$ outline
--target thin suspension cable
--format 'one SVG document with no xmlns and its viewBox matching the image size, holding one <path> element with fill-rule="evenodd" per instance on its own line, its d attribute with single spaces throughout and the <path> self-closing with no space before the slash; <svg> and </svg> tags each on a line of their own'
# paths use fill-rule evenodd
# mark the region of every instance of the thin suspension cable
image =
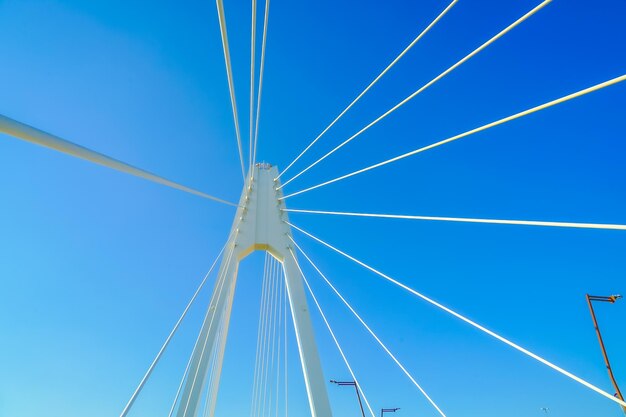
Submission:
<svg viewBox="0 0 626 417">
<path fill-rule="evenodd" d="M 184 372 L 180 382 L 175 396 L 172 405 L 168 414 L 168 417 L 172 417 L 176 405 L 179 399 L 181 391 L 188 374 L 193 358 L 193 353 L 189 358 Z M 196 348 L 199 344 L 201 339 L 201 334 L 199 333 L 197 337 L 193 347 L 192 352 L 194 352 Z M 227 242 L 222 249 L 222 253 L 228 243 L 228 239 Z M 207 311 L 206 318 L 210 312 L 211 311 Z"/>
<path fill-rule="evenodd" d="M 255 125 L 254 138 L 253 159 L 253 163 L 256 162 L 256 156 L 258 141 L 259 123 L 260 117 L 261 103 L 262 89 L 263 85 L 264 69 L 266 49 L 266 44 L 268 23 L 270 0 L 266 0 L 265 4 L 264 19 L 262 42 L 261 57 L 260 68 L 259 85 L 257 95 L 257 103 Z"/>
<path fill-rule="evenodd" d="M 440 408 L 402 364 L 396 357 L 366 323 L 356 311 L 331 283 L 327 278 L 296 242 L 290 236 L 290 240 L 316 270 L 324 280 L 326 283 L 341 300 L 371 335 L 392 359 L 396 364 L 418 389 L 427 400 L 437 411 L 442 417 L 446 417 L 445 413 Z M 306 284 L 312 295 L 312 291 L 308 283 Z M 361 392 L 365 399 L 365 394 L 361 388 Z"/>
<path fill-rule="evenodd" d="M 217 397 L 222 368 L 224 360 L 225 350 L 227 341 L 228 325 L 230 321 L 230 312 L 232 307 L 232 303 L 228 308 L 228 317 L 226 314 L 226 310 L 222 310 L 221 319 L 218 337 L 218 341 L 215 345 L 215 349 L 217 349 L 217 361 L 215 364 L 214 372 L 216 373 L 215 382 L 211 390 L 211 398 L 212 402 L 209 403 L 211 407 L 210 413 L 214 414 L 217 401 Z M 231 282 L 227 294 L 228 300 L 233 300 L 234 294 L 236 288 L 234 282 Z"/>
<path fill-rule="evenodd" d="M 353 370 L 345 354 L 320 305 L 311 287 L 298 262 L 292 249 L 288 248 L 303 278 L 305 284 L 327 328 L 343 360 L 352 378 L 359 388 L 368 409 L 372 417 L 376 417 L 364 391 Z M 310 259 L 303 252 L 303 254 L 316 269 L 317 269 Z M 298 246 L 298 250 L 302 251 Z"/>
<path fill-rule="evenodd" d="M 251 2 L 252 9 L 251 12 L 251 43 L 250 66 L 250 88 L 249 107 L 250 105 L 249 114 L 249 163 L 250 169 L 252 169 L 253 159 L 253 125 L 254 103 L 255 79 L 255 57 L 256 35 L 256 23 L 257 1 L 253 0 Z"/>
<path fill-rule="evenodd" d="M 271 377 L 273 370 L 273 366 L 275 338 L 274 339 L 276 322 L 276 305 L 275 300 L 278 288 L 277 281 L 277 261 L 272 256 L 272 277 L 271 281 L 272 285 L 271 298 L 269 302 L 270 307 L 269 314 L 270 325 L 268 328 L 268 347 L 266 361 L 266 371 L 264 385 L 264 403 L 263 415 L 264 417 L 271 414 L 271 392 L 272 390 Z"/>
<path fill-rule="evenodd" d="M 537 6 L 493 37 L 476 49 L 423 86 L 400 102 L 366 126 L 340 144 L 283 184 L 279 189 L 283 187 L 303 174 L 307 171 L 350 142 L 372 127 L 405 104 L 463 64 L 520 24 L 532 16 L 540 10 L 549 4 L 553 0 L 545 0 Z"/>
<path fill-rule="evenodd" d="M 329 248 L 372 272 L 388 281 L 413 294 L 430 304 L 444 311 L 475 328 L 504 343 L 509 346 L 577 382 L 603 396 L 625 407 L 626 403 L 594 385 L 530 351 L 468 318 L 419 292 L 396 280 L 335 247 L 317 237 L 286 221 L 285 222 L 295 229 L 303 233 L 314 240 Z"/>
<path fill-rule="evenodd" d="M 621 230 L 626 230 L 626 225 L 568 222 L 539 221 L 529 220 L 512 220 L 492 219 L 470 218 L 446 217 L 423 216 L 413 215 L 380 214 L 370 213 L 345 212 L 295 209 L 281 209 L 282 211 L 289 212 L 329 215 L 360 217 L 415 220 L 440 221 L 477 223 L 498 224 L 535 226 L 571 228 L 598 229 Z"/>
<path fill-rule="evenodd" d="M 180 382 L 176 393 L 169 412 L 167 417 L 172 417 L 173 413 L 174 413 L 175 407 L 178 402 L 182 388 L 186 379 L 193 359 L 193 355 L 190 355 L 189 360 L 188 358 L 187 364 Z M 192 352 L 196 349 L 200 342 L 201 334 L 198 334 L 198 337 L 197 337 L 193 347 Z"/>
<path fill-rule="evenodd" d="M 226 325 L 226 317 L 223 316 L 220 325 L 216 347 L 214 354 L 212 370 L 212 374 L 210 382 L 210 397 L 206 400 L 211 400 L 216 404 L 217 398 L 217 394 L 219 387 L 219 378 L 218 373 L 221 373 L 221 364 L 223 364 L 223 359 L 224 353 L 222 350 L 221 345 L 226 343 L 227 333 L 228 329 Z M 215 404 L 209 403 L 207 404 L 210 406 L 205 409 L 205 417 L 209 416 L 211 408 L 215 409 Z"/>
<path fill-rule="evenodd" d="M 77 158 L 85 160 L 128 174 L 198 196 L 228 205 L 238 207 L 236 204 L 205 193 L 183 185 L 105 155 L 35 128 L 2 115 L 0 115 L 0 132 L 16 138 L 61 152 Z"/>
<path fill-rule="evenodd" d="M 259 354 L 259 359 L 260 363 L 259 368 L 259 384 L 257 388 L 257 396 L 256 409 L 255 411 L 257 416 L 261 416 L 262 406 L 261 400 L 262 402 L 263 383 L 265 376 L 265 359 L 267 355 L 267 346 L 269 323 L 269 313 L 270 299 L 271 285 L 272 281 L 271 279 L 272 259 L 268 254 L 267 279 L 265 301 L 263 309 L 263 333 L 262 337 L 261 350 Z"/>
<path fill-rule="evenodd" d="M 270 372 L 268 375 L 268 402 L 267 415 L 271 417 L 272 413 L 272 401 L 273 381 L 271 378 L 275 369 L 276 343 L 276 339 L 278 319 L 277 310 L 278 312 L 278 307 L 277 298 L 280 287 L 279 278 L 279 264 L 277 260 L 275 260 L 275 288 L 274 297 L 272 301 L 272 305 L 273 309 L 272 313 L 273 321 L 272 332 L 271 339 L 272 337 L 271 350 L 271 363 L 269 368 Z"/>
<path fill-rule="evenodd" d="M 211 407 L 209 414 L 214 415 L 217 402 L 217 398 L 222 369 L 223 368 L 224 358 L 227 342 L 228 329 L 230 321 L 230 317 L 232 309 L 232 302 L 234 297 L 236 286 L 235 280 L 231 280 L 226 296 L 228 301 L 228 303 L 222 311 L 221 318 L 221 323 L 222 327 L 220 330 L 218 342 L 216 345 L 217 353 L 217 362 L 215 363 L 216 369 L 215 367 L 216 376 L 214 385 L 211 391 L 211 402 L 209 403 Z"/>
<path fill-rule="evenodd" d="M 264 351 L 262 366 L 262 370 L 261 389 L 259 393 L 259 416 L 265 416 L 265 411 L 267 383 L 267 378 L 269 363 L 270 342 L 272 314 L 272 303 L 274 284 L 274 259 L 269 255 L 268 286 L 268 292 L 269 296 L 267 300 L 266 315 L 266 322 L 264 346 Z"/>
<path fill-rule="evenodd" d="M 167 417 L 172 417 L 175 407 L 178 402 L 182 388 L 187 377 L 192 360 L 191 356 L 188 361 L 184 372 L 180 382 L 176 393 L 169 412 Z M 198 345 L 199 341 L 199 337 L 198 337 L 194 346 L 194 350 L 197 345 Z"/>
<path fill-rule="evenodd" d="M 342 112 L 303 150 L 275 179 L 278 179 L 297 161 L 348 111 L 400 60 L 433 26 L 458 2 L 458 0 L 453 0 L 417 37 L 378 75 Z"/>
<path fill-rule="evenodd" d="M 219 325 L 217 335 L 216 342 L 215 346 L 211 355 L 210 364 L 210 371 L 208 380 L 206 384 L 206 389 L 204 401 L 204 406 L 202 416 L 207 417 L 209 412 L 210 406 L 209 402 L 212 397 L 214 388 L 214 384 L 217 364 L 216 363 L 218 355 L 219 348 L 216 348 L 219 346 L 224 335 L 224 319 L 222 318 Z"/>
<path fill-rule="evenodd" d="M 225 244 L 213 262 L 209 270 L 204 277 L 176 323 L 163 344 L 129 400 L 120 415 L 120 417 L 125 417 L 128 413 L 145 384 L 165 351 L 171 340 L 199 294 L 222 254 L 227 244 Z"/>
<path fill-rule="evenodd" d="M 202 362 L 206 349 L 210 333 L 209 331 L 213 324 L 215 317 L 217 313 L 215 310 L 211 311 L 209 307 L 204 321 L 211 314 L 211 319 L 209 323 L 209 327 L 203 341 L 202 349 L 200 357 L 198 362 L 198 366 Z M 218 299 L 221 295 L 224 285 L 226 278 L 226 271 L 221 271 L 216 288 L 211 301 L 208 307 L 214 299 Z M 192 391 L 196 383 L 199 371 L 199 367 L 196 367 L 192 383 Z M 185 405 L 183 416 L 186 416 L 190 402 L 191 396 L 189 396 Z M 230 262 L 231 256 L 233 252 L 234 248 L 231 249 L 227 258 L 227 264 Z M 182 402 L 179 406 L 182 407 Z M 193 358 L 193 351 L 192 353 L 192 360 Z"/>
<path fill-rule="evenodd" d="M 211 326 L 216 316 L 218 321 L 213 344 L 210 348 L 209 354 L 211 355 L 209 362 L 211 373 L 210 378 L 213 379 L 217 370 L 217 364 L 216 360 L 221 360 L 221 346 L 223 336 L 224 338 L 225 325 L 224 327 L 225 319 L 224 310 L 216 311 L 213 316 L 211 322 Z M 228 297 L 229 292 L 235 289 L 231 282 L 228 287 L 224 288 L 226 281 L 228 269 L 225 269 L 222 282 L 222 289 L 226 297 Z M 199 362 L 201 362 L 207 346 L 209 332 L 207 332 L 207 336 Z M 235 245 L 233 244 L 227 264 L 230 264 Z M 194 376 L 194 385 L 198 375 L 199 367 Z M 208 391 L 211 396 L 213 396 L 213 391 L 212 389 Z M 187 408 L 185 411 L 185 417 L 187 414 Z M 189 405 L 189 400 L 187 404 Z"/>
<path fill-rule="evenodd" d="M 243 155 L 240 131 L 234 84 L 233 79 L 230 53 L 229 48 L 225 15 L 223 4 L 223 0 L 216 0 L 217 9 L 224 56 L 225 61 L 232 109 L 235 127 L 236 137 L 240 161 L 242 174 L 245 183 L 246 176 L 243 159 Z"/>
<path fill-rule="evenodd" d="M 279 267 L 279 280 L 278 278 L 279 291 L 278 296 L 276 301 L 278 306 L 278 310 L 277 317 L 278 315 L 277 332 L 277 348 L 276 373 L 276 396 L 275 413 L 275 417 L 278 417 L 279 407 L 280 381 L 281 359 L 282 325 L 282 306 L 283 290 L 281 269 Z"/>
<path fill-rule="evenodd" d="M 284 413 L 285 417 L 288 417 L 288 339 L 287 322 L 288 302 L 287 304 L 288 295 L 286 279 L 286 275 L 284 269 L 284 265 L 281 266 L 283 273 L 284 297 L 283 303 L 284 307 L 284 373 L 284 400 L 285 404 Z"/>
<path fill-rule="evenodd" d="M 265 417 L 267 408 L 267 393 L 268 381 L 270 373 L 270 360 L 272 352 L 271 347 L 273 341 L 271 337 L 274 319 L 273 308 L 274 307 L 273 303 L 276 287 L 275 283 L 276 281 L 276 262 L 274 258 L 270 257 L 271 262 L 270 275 L 270 297 L 268 307 L 268 320 L 266 348 L 266 354 L 264 359 L 265 367 L 264 365 L 262 400 L 261 406 L 262 416 Z"/>
<path fill-rule="evenodd" d="M 264 317 L 263 313 L 266 293 L 267 273 L 268 255 L 266 251 L 265 256 L 263 274 L 262 286 L 261 295 L 261 300 L 259 308 L 259 318 L 257 334 L 257 338 L 255 358 L 255 366 L 253 380 L 252 398 L 251 407 L 251 417 L 253 417 L 253 410 L 255 409 L 256 401 L 256 392 L 258 384 L 258 375 L 260 364 L 259 360 L 261 335 L 262 331 Z"/>
<path fill-rule="evenodd" d="M 512 115 L 487 124 L 429 145 L 400 155 L 384 161 L 350 173 L 316 185 L 278 199 L 284 199 L 310 191 L 333 183 L 383 166 L 423 152 L 460 139 L 489 129 L 551 107 L 585 95 L 619 83 L 626 80 L 626 75 L 622 75 L 604 82 L 565 96 Z"/>
<path fill-rule="evenodd" d="M 214 377 L 214 368 L 213 364 L 216 357 L 217 349 L 214 349 L 211 355 L 208 376 L 208 383 L 206 384 L 204 396 L 203 406 L 199 414 L 205 417 L 209 406 L 208 402 L 210 394 L 210 385 Z"/>
<path fill-rule="evenodd" d="M 278 319 L 277 313 L 278 303 L 276 302 L 280 286 L 278 281 L 279 277 L 278 270 L 278 262 L 275 262 L 276 268 L 274 278 L 275 286 L 274 297 L 272 300 L 272 314 L 273 322 L 271 336 L 271 345 L 269 369 L 267 384 L 269 386 L 267 398 L 268 399 L 267 416 L 272 417 L 273 383 L 273 374 L 275 369 L 276 343 L 276 331 Z"/>
<path fill-rule="evenodd" d="M 207 332 L 206 338 L 204 340 L 203 346 L 198 363 L 200 364 L 202 362 L 206 349 L 209 337 L 210 330 L 213 325 L 213 323 L 218 312 L 214 310 L 212 313 L 211 318 Z M 227 270 L 229 268 L 225 268 L 220 275 L 218 282 L 219 282 L 219 289 L 216 285 L 216 291 L 214 295 L 218 301 L 221 296 L 221 294 L 224 288 L 224 284 L 226 280 Z M 192 383 L 191 390 L 193 390 L 195 386 L 199 372 L 199 367 L 196 367 Z M 234 251 L 234 243 L 231 247 L 225 264 L 228 265 L 232 259 L 232 255 Z M 191 396 L 189 396 L 185 405 L 183 416 L 186 417 L 189 406 L 191 400 Z"/>
</svg>

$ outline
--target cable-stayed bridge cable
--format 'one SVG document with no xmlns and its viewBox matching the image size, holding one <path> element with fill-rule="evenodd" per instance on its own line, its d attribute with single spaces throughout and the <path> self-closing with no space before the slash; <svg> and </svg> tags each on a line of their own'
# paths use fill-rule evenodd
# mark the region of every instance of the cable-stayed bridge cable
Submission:
<svg viewBox="0 0 626 417">
<path fill-rule="evenodd" d="M 284 416 L 288 417 L 288 333 L 287 329 L 288 309 L 288 293 L 287 289 L 286 278 L 285 278 L 283 283 L 285 287 L 284 297 L 283 301 L 284 319 L 284 380 Z M 283 269 L 283 277 L 285 277 L 284 272 L 284 266 Z"/>
<path fill-rule="evenodd" d="M 314 293 L 291 248 L 289 248 L 293 258 L 303 278 L 303 280 L 325 324 L 351 376 L 361 393 L 368 409 L 372 417 L 376 417 L 364 391 L 355 374 L 340 344 L 317 299 Z"/>
<path fill-rule="evenodd" d="M 291 162 L 278 176 L 277 179 L 287 172 L 292 165 L 296 162 L 342 117 L 346 113 L 397 63 L 414 46 L 438 21 L 442 19 L 445 14 L 458 2 L 458 0 L 454 0 L 415 38 L 378 76 L 377 76 L 331 123 Z"/>
<path fill-rule="evenodd" d="M 262 370 L 261 389 L 259 393 L 260 397 L 260 401 L 259 416 L 265 417 L 266 413 L 267 393 L 267 382 L 269 371 L 269 363 L 271 339 L 273 301 L 275 266 L 275 259 L 270 255 L 268 255 L 269 260 L 268 279 L 268 294 L 266 312 L 266 323 L 264 345 L 264 354 L 262 358 Z"/>
<path fill-rule="evenodd" d="M 583 223 L 577 222 L 562 222 L 546 221 L 524 220 L 490 219 L 474 218 L 444 217 L 409 215 L 345 212 L 295 209 L 283 209 L 281 210 L 287 212 L 315 214 L 355 217 L 384 218 L 389 219 L 421 220 L 426 221 L 439 221 L 456 222 L 477 223 L 494 224 L 517 225 L 571 228 L 599 229 L 616 230 L 626 230 L 626 225 L 616 224 Z"/>
<path fill-rule="evenodd" d="M 284 284 L 282 270 L 279 264 L 279 291 L 278 296 L 276 300 L 278 307 L 277 318 L 278 316 L 277 325 L 277 337 L 276 335 L 277 343 L 276 368 L 275 367 L 276 379 L 276 390 L 275 413 L 275 417 L 278 417 L 279 406 L 280 384 L 280 375 L 281 377 L 280 368 L 281 363 L 282 331 L 282 300 L 284 289 Z"/>
<path fill-rule="evenodd" d="M 254 412 L 257 400 L 256 398 L 258 386 L 258 375 L 260 367 L 261 342 L 261 338 L 264 321 L 264 311 L 266 295 L 267 277 L 268 254 L 266 251 L 265 257 L 263 274 L 260 305 L 259 310 L 259 318 L 257 334 L 257 340 L 255 358 L 255 366 L 253 378 L 252 400 L 251 405 L 251 417 L 254 417 Z"/>
<path fill-rule="evenodd" d="M 209 270 L 206 274 L 182 313 L 175 325 L 171 331 L 137 387 L 119 417 L 124 417 L 127 415 L 139 394 L 156 366 L 179 327 L 200 292 L 204 286 L 209 276 L 210 275 L 222 254 L 226 246 L 226 243 L 222 248 L 212 264 Z"/>
<path fill-rule="evenodd" d="M 598 387 L 549 361 L 540 356 L 485 327 L 446 306 L 398 281 L 361 261 L 304 230 L 286 221 L 284 222 L 312 239 L 379 276 L 416 296 L 430 304 L 440 309 L 475 328 L 545 365 L 563 375 L 571 379 L 605 397 L 625 407 L 626 403 Z"/>
<path fill-rule="evenodd" d="M 168 417 L 172 417 L 185 381 L 186 379 L 193 360 L 193 355 L 191 355 L 188 361 L 184 372 L 179 385 L 173 401 L 172 405 L 168 414 Z M 194 352 L 196 348 L 199 344 L 201 340 L 201 333 L 199 333 L 197 337 L 193 347 L 192 352 Z M 228 241 L 221 250 L 220 255 L 223 251 L 228 243 Z M 210 314 L 210 310 L 208 310 L 205 318 Z M 219 281 L 220 276 L 217 281 Z"/>
<path fill-rule="evenodd" d="M 186 379 L 194 356 L 190 355 L 185 369 L 173 401 L 169 412 L 167 417 L 172 417 L 174 411 L 179 399 L 184 383 Z M 194 345 L 192 352 L 196 349 L 200 342 L 201 334 L 199 333 Z"/>
<path fill-rule="evenodd" d="M 217 391 L 219 386 L 217 375 L 219 371 L 219 364 L 222 360 L 222 353 L 219 347 L 224 341 L 226 330 L 225 318 L 222 316 L 218 329 L 216 342 L 211 359 L 210 375 L 208 380 L 203 414 L 204 417 L 208 417 L 210 415 L 210 411 L 213 407 L 212 401 L 216 401 Z"/>
<path fill-rule="evenodd" d="M 46 132 L 4 116 L 0 114 L 0 132 L 16 138 L 42 146 L 85 160 L 122 172 L 195 195 L 228 205 L 237 207 L 237 204 L 216 197 L 183 185 L 105 155 L 61 138 Z"/>
<path fill-rule="evenodd" d="M 276 261 L 274 257 L 270 255 L 269 282 L 269 294 L 267 314 L 268 314 L 266 331 L 265 354 L 263 360 L 262 391 L 262 395 L 260 412 L 260 416 L 265 417 L 267 416 L 270 405 L 268 403 L 268 387 L 271 373 L 270 366 L 271 359 L 273 358 L 273 350 L 274 340 L 272 336 L 274 327 L 275 315 L 275 310 L 276 278 Z"/>
<path fill-rule="evenodd" d="M 223 0 L 216 0 L 217 9 L 221 35 L 223 50 L 227 74 L 229 90 L 234 121 L 237 144 L 242 174 L 245 183 L 246 176 L 245 172 L 241 139 L 238 114 L 233 77 L 227 30 L 225 15 L 223 4 Z"/>
<path fill-rule="evenodd" d="M 287 181 L 283 183 L 279 189 L 285 186 L 343 147 L 395 111 L 410 101 L 419 94 L 437 82 L 473 57 L 520 24 L 532 16 L 540 10 L 549 4 L 553 0 L 544 0 L 543 2 L 494 36 L 453 65 L 400 102 L 353 135 L 321 157 Z"/>
<path fill-rule="evenodd" d="M 402 371 L 418 389 L 427 400 L 437 411 L 442 417 L 446 417 L 445 413 L 440 408 L 423 388 L 415 379 L 404 366 L 388 348 L 367 324 L 362 318 L 334 286 L 311 259 L 294 240 L 290 237 L 291 241 L 317 271 L 327 284 L 365 328 L 384 350 Z"/>
<path fill-rule="evenodd" d="M 256 163 L 256 158 L 258 142 L 258 137 L 261 103 L 262 92 L 264 73 L 264 68 L 266 52 L 266 46 L 269 12 L 270 0 L 266 0 L 265 5 L 264 18 L 264 22 L 262 40 L 261 59 L 260 64 L 259 85 L 257 95 L 257 102 L 255 123 L 254 136 L 254 141 L 252 161 Z"/>
<path fill-rule="evenodd" d="M 273 310 L 272 314 L 273 318 L 271 352 L 270 372 L 268 378 L 268 407 L 267 409 L 269 417 L 272 417 L 273 411 L 273 400 L 274 382 L 273 378 L 275 371 L 275 361 L 277 350 L 276 350 L 278 319 L 279 319 L 278 312 L 279 303 L 277 302 L 280 290 L 280 281 L 279 266 L 278 262 L 275 262 L 276 267 L 275 282 L 276 286 L 275 290 L 274 299 L 272 300 Z"/>
<path fill-rule="evenodd" d="M 201 414 L 203 417 L 207 417 L 210 406 L 209 402 L 212 396 L 213 387 L 213 383 L 215 378 L 216 368 L 216 362 L 218 355 L 218 349 L 213 349 L 210 360 L 209 367 L 209 375 L 208 379 L 206 383 L 206 391 L 204 397 L 204 406 Z M 218 346 L 223 336 L 223 320 L 220 320 L 220 325 L 219 323 L 216 341 L 216 346 Z"/>
<path fill-rule="evenodd" d="M 268 321 L 270 301 L 271 277 L 271 260 L 270 256 L 266 251 L 266 263 L 264 283 L 264 287 L 265 297 L 262 304 L 263 306 L 260 322 L 262 322 L 261 337 L 259 351 L 259 369 L 253 414 L 255 416 L 259 417 L 262 409 L 261 403 L 263 386 L 262 385 L 264 378 L 265 360 L 267 349 L 267 343 Z"/>
<path fill-rule="evenodd" d="M 250 77 L 249 118 L 249 165 L 251 170 L 253 166 L 253 127 L 255 80 L 255 57 L 256 35 L 256 22 L 257 0 L 251 0 L 251 43 L 250 66 Z"/>
<path fill-rule="evenodd" d="M 554 100 L 484 125 L 479 127 L 423 147 L 417 149 L 386 160 L 335 178 L 279 198 L 281 200 L 301 194 L 354 176 L 398 161 L 460 139 L 489 129 L 523 117 L 585 95 L 622 82 L 626 79 L 626 75 L 622 75 L 609 80 Z"/>
<path fill-rule="evenodd" d="M 224 269 L 218 278 L 218 284 L 215 289 L 210 305 L 213 304 L 213 299 L 218 300 L 221 296 L 222 292 L 224 289 L 224 284 L 226 280 L 227 270 Z M 207 330 L 198 364 L 201 363 L 206 351 L 208 340 L 211 332 Z M 209 323 L 209 329 L 212 327 L 218 312 L 214 310 L 211 313 L 210 309 L 206 314 L 211 314 L 211 319 Z M 234 243 L 231 247 L 225 263 L 227 266 L 230 262 L 234 251 Z M 192 396 L 189 396 L 184 407 L 183 415 L 186 417 Z M 196 383 L 199 371 L 199 366 L 195 370 L 192 382 L 192 390 Z M 182 406 L 181 402 L 180 406 Z"/>
</svg>

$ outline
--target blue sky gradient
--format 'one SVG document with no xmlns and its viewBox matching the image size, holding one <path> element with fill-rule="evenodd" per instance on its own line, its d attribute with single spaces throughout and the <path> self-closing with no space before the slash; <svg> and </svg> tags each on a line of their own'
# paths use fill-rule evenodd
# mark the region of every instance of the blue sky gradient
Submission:
<svg viewBox="0 0 626 417">
<path fill-rule="evenodd" d="M 107 169 L 0 134 L 0 417 L 117 416 L 227 237 L 234 209 Z M 7 0 L 0 3 L 0 113 L 182 183 L 235 202 L 242 185 L 216 10 L 213 2 Z M 623 232 L 291 215 L 294 223 L 612 393 L 583 296 L 586 292 L 607 295 L 626 291 L 626 236 Z M 287 200 L 288 207 L 441 216 L 592 222 L 626 224 L 626 85 L 621 84 L 379 169 Z M 590 2 L 557 0 L 336 154 L 284 188 L 290 193 L 626 73 L 626 6 L 620 0 Z M 523 417 L 544 415 L 540 407 L 549 407 L 551 417 L 621 416 L 615 404 L 448 316 L 295 232 L 294 236 L 449 416 Z M 285 167 L 449 2 L 438 0 L 275 2 L 271 4 L 258 159 Z M 290 171 L 295 173 L 374 119 L 539 3 L 535 1 L 463 0 Z M 435 412 L 303 260 L 302 265 L 374 407 L 401 407 L 397 417 L 436 416 Z M 242 263 L 217 414 L 247 415 L 249 407 L 263 255 L 255 254 Z M 212 281 L 195 306 L 135 406 L 130 416 L 166 416 L 208 301 Z M 250 3 L 225 1 L 242 134 L 246 150 L 248 126 Z M 626 301 L 596 307 L 617 378 L 626 385 Z M 347 380 L 348 374 L 318 314 L 312 313 L 326 377 Z M 290 416 L 309 416 L 292 333 L 290 343 Z M 359 416 L 352 392 L 328 386 L 335 415 Z"/>
</svg>

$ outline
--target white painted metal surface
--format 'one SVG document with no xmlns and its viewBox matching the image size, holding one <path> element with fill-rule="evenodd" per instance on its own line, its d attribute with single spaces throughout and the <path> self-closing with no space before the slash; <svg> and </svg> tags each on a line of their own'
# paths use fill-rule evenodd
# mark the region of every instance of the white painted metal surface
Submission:
<svg viewBox="0 0 626 417">
<path fill-rule="evenodd" d="M 284 269 L 286 284 L 311 413 L 313 417 L 332 417 L 326 389 L 326 384 L 321 367 L 305 295 L 302 276 L 291 251 L 291 228 L 285 222 L 287 214 L 281 211 L 285 203 L 280 200 L 282 193 L 277 187 L 278 169 L 268 164 L 257 164 L 248 178 L 242 194 L 220 270 L 211 301 L 200 334 L 200 341 L 192 354 L 192 360 L 189 374 L 183 390 L 177 412 L 177 417 L 197 417 L 200 404 L 202 389 L 206 381 L 211 355 L 214 349 L 218 349 L 215 375 L 216 383 L 219 383 L 227 337 L 228 327 L 237 279 L 239 262 L 255 250 L 265 250 L 282 263 Z M 214 417 L 217 390 L 208 403 L 209 408 L 208 417 Z M 216 344 L 219 324 L 223 318 L 225 328 L 220 343 Z"/>
</svg>

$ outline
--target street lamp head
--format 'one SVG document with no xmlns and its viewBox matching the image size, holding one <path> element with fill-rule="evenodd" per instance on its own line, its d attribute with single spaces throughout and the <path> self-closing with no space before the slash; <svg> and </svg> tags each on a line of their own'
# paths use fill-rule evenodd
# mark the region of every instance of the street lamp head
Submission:
<svg viewBox="0 0 626 417">
<path fill-rule="evenodd" d="M 330 380 L 330 382 L 339 386 L 355 386 L 357 385 L 355 381 L 342 381 Z"/>
<path fill-rule="evenodd" d="M 610 297 L 612 301 L 613 302 L 614 302 L 619 299 L 623 298 L 622 295 L 618 294 L 614 295 L 611 295 Z"/>
</svg>

